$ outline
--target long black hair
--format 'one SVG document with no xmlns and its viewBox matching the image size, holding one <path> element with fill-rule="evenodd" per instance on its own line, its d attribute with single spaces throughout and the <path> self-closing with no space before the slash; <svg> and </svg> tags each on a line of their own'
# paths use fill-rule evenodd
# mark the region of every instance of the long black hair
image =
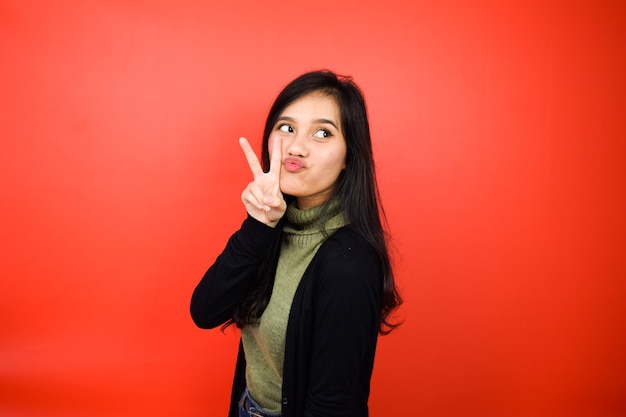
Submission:
<svg viewBox="0 0 626 417">
<path fill-rule="evenodd" d="M 305 73 L 288 84 L 277 97 L 270 109 L 266 122 L 263 136 L 261 161 L 264 171 L 269 171 L 270 159 L 268 146 L 269 138 L 278 119 L 285 108 L 298 99 L 310 93 L 321 93 L 336 100 L 340 110 L 341 124 L 346 145 L 346 165 L 329 200 L 338 199 L 342 210 L 351 228 L 364 238 L 375 250 L 381 262 L 383 273 L 383 281 L 381 321 L 379 332 L 385 335 L 399 325 L 391 322 L 389 316 L 402 302 L 396 287 L 387 244 L 388 238 L 383 223 L 386 219 L 381 203 L 376 179 L 370 133 L 366 107 L 362 92 L 350 77 L 340 76 L 330 71 L 325 70 Z M 234 317 L 227 325 L 234 323 L 239 327 L 256 323 L 269 302 L 273 285 L 277 256 L 281 241 L 277 241 L 269 250 L 266 262 L 261 266 L 256 282 L 252 283 L 248 295 L 235 310 Z M 322 206 L 322 219 L 329 215 Z M 289 202 L 294 198 L 285 194 L 285 199 Z"/>
</svg>

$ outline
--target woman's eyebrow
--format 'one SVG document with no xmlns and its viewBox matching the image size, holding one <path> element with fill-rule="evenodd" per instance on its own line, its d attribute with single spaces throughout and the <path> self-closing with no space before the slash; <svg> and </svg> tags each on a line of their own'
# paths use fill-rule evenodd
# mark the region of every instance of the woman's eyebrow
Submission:
<svg viewBox="0 0 626 417">
<path fill-rule="evenodd" d="M 337 124 L 333 121 L 329 119 L 324 118 L 321 118 L 312 120 L 313 125 L 314 124 L 328 124 L 332 125 L 335 129 L 339 130 Z M 288 116 L 282 116 L 277 119 L 277 123 L 279 121 L 285 121 L 293 123 L 296 123 L 296 119 L 293 118 Z"/>
<path fill-rule="evenodd" d="M 318 119 L 314 120 L 314 123 L 329 124 L 336 128 L 335 129 L 339 130 L 338 126 L 331 120 L 322 118 L 323 119 Z"/>
</svg>

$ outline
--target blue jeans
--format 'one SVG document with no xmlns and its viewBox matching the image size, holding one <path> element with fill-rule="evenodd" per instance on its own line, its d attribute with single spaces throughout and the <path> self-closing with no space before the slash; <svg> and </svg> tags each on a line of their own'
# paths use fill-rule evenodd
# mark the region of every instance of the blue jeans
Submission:
<svg viewBox="0 0 626 417">
<path fill-rule="evenodd" d="M 243 393 L 241 398 L 239 402 L 239 417 L 280 417 L 282 413 L 278 412 L 272 412 L 264 410 L 259 404 L 254 401 L 249 394 L 247 387 Z"/>
</svg>

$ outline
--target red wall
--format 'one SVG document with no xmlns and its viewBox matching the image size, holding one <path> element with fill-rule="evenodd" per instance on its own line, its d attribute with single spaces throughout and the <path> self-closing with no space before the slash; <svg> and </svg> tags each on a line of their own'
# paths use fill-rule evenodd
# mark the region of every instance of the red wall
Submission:
<svg viewBox="0 0 626 417">
<path fill-rule="evenodd" d="M 0 416 L 180 416 L 225 415 L 238 335 L 195 329 L 187 310 L 192 289 L 246 214 L 238 197 L 251 176 L 236 139 L 243 134 L 259 144 L 264 117 L 273 98 L 287 81 L 307 70 L 327 67 L 356 76 L 368 99 L 381 189 L 395 242 L 397 276 L 406 301 L 401 313 L 406 325 L 380 341 L 370 403 L 373 416 L 411 415 L 441 417 L 618 416 L 626 415 L 625 264 L 626 138 L 623 134 L 625 101 L 625 10 L 622 2 L 383 1 L 239 2 L 113 0 L 87 1 L 0 1 L 0 215 Z"/>
</svg>

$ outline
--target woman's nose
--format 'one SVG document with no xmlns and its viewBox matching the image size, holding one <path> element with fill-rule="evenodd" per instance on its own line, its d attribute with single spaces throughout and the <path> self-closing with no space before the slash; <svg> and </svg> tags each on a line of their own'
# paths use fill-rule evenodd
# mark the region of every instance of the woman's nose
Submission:
<svg viewBox="0 0 626 417">
<path fill-rule="evenodd" d="M 283 142 L 285 146 L 283 152 L 289 155 L 296 156 L 307 156 L 308 152 L 307 145 L 306 135 L 302 133 L 296 133 L 288 140 Z"/>
</svg>

